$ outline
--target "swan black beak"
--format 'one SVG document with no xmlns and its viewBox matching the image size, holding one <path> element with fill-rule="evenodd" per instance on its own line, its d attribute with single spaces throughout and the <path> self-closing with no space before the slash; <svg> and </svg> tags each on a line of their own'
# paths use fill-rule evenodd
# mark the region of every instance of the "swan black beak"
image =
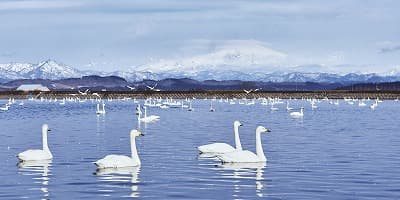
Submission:
<svg viewBox="0 0 400 200">
<path fill-rule="evenodd" d="M 51 129 L 46 130 L 49 132 L 51 132 Z"/>
<path fill-rule="evenodd" d="M 140 131 L 139 136 L 143 136 L 145 135 L 141 132 Z"/>
<path fill-rule="evenodd" d="M 266 132 L 271 132 L 270 128 L 269 130 L 268 128 Z"/>
</svg>

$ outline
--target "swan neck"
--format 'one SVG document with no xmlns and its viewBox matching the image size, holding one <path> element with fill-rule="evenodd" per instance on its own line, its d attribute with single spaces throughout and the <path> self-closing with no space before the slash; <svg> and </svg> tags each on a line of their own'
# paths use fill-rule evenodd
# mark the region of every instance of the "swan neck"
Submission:
<svg viewBox="0 0 400 200">
<path fill-rule="evenodd" d="M 97 106 L 97 111 L 100 111 L 100 108 L 98 103 Z"/>
<path fill-rule="evenodd" d="M 235 140 L 236 150 L 242 150 L 242 148 L 239 135 L 239 130 L 238 132 L 239 126 L 234 126 L 234 134 Z"/>
<path fill-rule="evenodd" d="M 262 132 L 258 131 L 256 133 L 256 151 L 257 155 L 261 162 L 262 161 L 266 161 L 266 159 L 265 154 L 264 154 L 262 145 L 261 140 L 261 133 Z"/>
<path fill-rule="evenodd" d="M 50 152 L 48 145 L 47 132 L 46 130 L 42 130 L 42 140 L 43 150 L 46 151 Z"/>
<path fill-rule="evenodd" d="M 141 162 L 140 161 L 137 150 L 136 145 L 136 141 L 135 136 L 131 136 L 131 156 L 133 160 L 134 160 L 140 165 Z"/>
</svg>

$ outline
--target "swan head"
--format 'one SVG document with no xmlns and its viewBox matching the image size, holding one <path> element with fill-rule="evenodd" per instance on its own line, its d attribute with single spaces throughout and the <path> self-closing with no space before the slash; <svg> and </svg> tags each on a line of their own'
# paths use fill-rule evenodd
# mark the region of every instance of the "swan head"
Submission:
<svg viewBox="0 0 400 200">
<path fill-rule="evenodd" d="M 236 127 L 243 126 L 241 122 L 236 120 L 235 122 L 234 120 L 234 126 Z"/>
<path fill-rule="evenodd" d="M 142 132 L 135 129 L 131 130 L 130 134 L 132 138 L 133 137 L 144 136 Z"/>
<path fill-rule="evenodd" d="M 46 124 L 43 124 L 42 127 L 42 132 L 47 133 L 52 130 L 49 129 L 49 126 Z"/>
<path fill-rule="evenodd" d="M 268 132 L 271 132 L 271 130 L 263 126 L 258 126 L 256 130 L 256 132 L 264 133 L 263 132 L 265 133 Z"/>
</svg>

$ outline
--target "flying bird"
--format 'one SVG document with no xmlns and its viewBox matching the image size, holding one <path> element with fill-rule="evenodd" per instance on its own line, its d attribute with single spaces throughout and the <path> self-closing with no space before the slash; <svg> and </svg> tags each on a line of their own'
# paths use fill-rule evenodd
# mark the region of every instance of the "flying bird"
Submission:
<svg viewBox="0 0 400 200">
<path fill-rule="evenodd" d="M 89 90 L 88 88 L 85 92 L 82 92 L 78 90 L 78 92 L 82 95 L 87 95 Z"/>
<path fill-rule="evenodd" d="M 246 90 L 242 90 L 247 94 L 248 94 L 252 92 L 255 92 L 261 89 L 262 88 L 258 88 L 256 89 L 252 90 L 254 89 Z"/>
<path fill-rule="evenodd" d="M 136 88 L 135 87 L 127 86 L 125 86 L 131 90 L 135 90 Z"/>
<path fill-rule="evenodd" d="M 159 89 L 155 89 L 155 87 L 159 84 L 157 83 L 152 87 L 146 85 L 146 87 L 153 91 L 161 91 Z"/>
</svg>

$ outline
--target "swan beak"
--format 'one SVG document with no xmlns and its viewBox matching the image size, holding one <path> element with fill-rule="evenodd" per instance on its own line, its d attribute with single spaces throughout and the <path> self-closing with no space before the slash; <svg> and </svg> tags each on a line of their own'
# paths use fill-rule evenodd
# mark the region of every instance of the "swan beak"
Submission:
<svg viewBox="0 0 400 200">
<path fill-rule="evenodd" d="M 46 130 L 49 132 L 51 132 L 51 129 Z"/>
<path fill-rule="evenodd" d="M 271 130 L 270 129 L 266 129 L 266 132 L 271 132 Z"/>
<path fill-rule="evenodd" d="M 145 135 L 141 132 L 139 132 L 139 136 L 143 136 Z"/>
</svg>

